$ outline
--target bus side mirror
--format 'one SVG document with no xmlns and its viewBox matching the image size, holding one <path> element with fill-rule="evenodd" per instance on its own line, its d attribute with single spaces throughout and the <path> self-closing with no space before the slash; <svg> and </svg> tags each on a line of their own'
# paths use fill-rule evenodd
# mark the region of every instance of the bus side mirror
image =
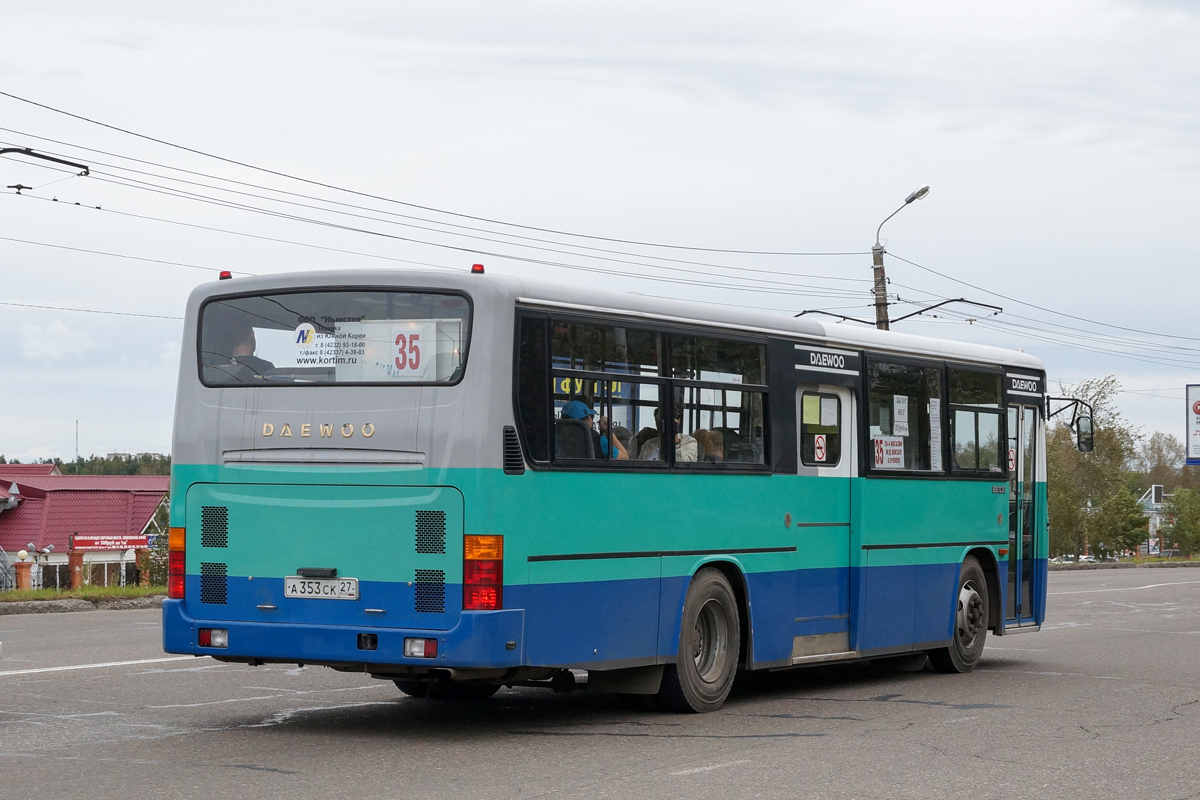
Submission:
<svg viewBox="0 0 1200 800">
<path fill-rule="evenodd" d="M 1087 416 L 1081 416 L 1076 419 L 1077 449 L 1081 452 L 1087 453 L 1092 451 L 1094 446 L 1093 437 L 1093 429 L 1092 418 Z"/>
</svg>

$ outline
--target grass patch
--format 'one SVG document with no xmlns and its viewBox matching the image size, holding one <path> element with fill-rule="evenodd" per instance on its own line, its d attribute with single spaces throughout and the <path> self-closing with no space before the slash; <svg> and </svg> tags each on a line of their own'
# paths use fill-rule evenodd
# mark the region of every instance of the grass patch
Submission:
<svg viewBox="0 0 1200 800">
<path fill-rule="evenodd" d="M 9 602 L 37 600 L 80 599 L 92 602 L 107 599 L 132 598 L 166 595 L 166 587 L 148 587 L 134 586 L 120 587 L 84 586 L 76 590 L 39 589 L 35 590 L 14 590 L 0 592 L 0 602 Z"/>
<path fill-rule="evenodd" d="M 1174 563 L 1187 562 L 1193 560 L 1190 556 L 1176 556 L 1168 558 L 1164 558 L 1159 556 L 1140 556 L 1131 560 L 1140 564 L 1159 563 Z"/>
</svg>

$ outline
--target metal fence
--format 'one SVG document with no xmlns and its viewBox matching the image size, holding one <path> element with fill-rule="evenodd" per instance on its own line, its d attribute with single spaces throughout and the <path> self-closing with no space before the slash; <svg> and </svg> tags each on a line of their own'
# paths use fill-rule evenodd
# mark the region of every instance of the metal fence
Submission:
<svg viewBox="0 0 1200 800">
<path fill-rule="evenodd" d="M 6 552 L 0 547 L 0 591 L 5 591 L 15 589 L 16 584 L 15 579 L 15 570 Z"/>
<path fill-rule="evenodd" d="M 84 564 L 83 573 L 83 580 L 86 585 L 97 586 L 135 586 L 139 584 L 141 572 L 134 561 L 119 561 L 117 562 L 89 562 Z M 56 564 L 34 563 L 30 571 L 30 581 L 32 589 L 42 589 L 69 590 L 71 586 L 71 574 L 69 565 L 60 563 Z M 16 581 L 14 560 L 0 547 L 0 591 L 16 590 Z"/>
</svg>

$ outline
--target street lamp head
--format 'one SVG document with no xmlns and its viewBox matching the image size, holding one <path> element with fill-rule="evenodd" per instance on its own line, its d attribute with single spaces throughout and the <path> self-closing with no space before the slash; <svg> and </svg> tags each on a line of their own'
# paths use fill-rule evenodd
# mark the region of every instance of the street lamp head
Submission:
<svg viewBox="0 0 1200 800">
<path fill-rule="evenodd" d="M 923 199 L 930 192 L 930 187 L 926 185 L 910 194 L 905 200 L 905 205 L 912 203 L 913 201 Z"/>
</svg>

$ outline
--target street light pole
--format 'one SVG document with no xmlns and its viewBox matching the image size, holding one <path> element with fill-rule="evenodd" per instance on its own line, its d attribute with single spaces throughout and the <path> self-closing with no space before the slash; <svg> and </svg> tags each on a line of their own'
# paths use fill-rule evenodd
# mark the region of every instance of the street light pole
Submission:
<svg viewBox="0 0 1200 800">
<path fill-rule="evenodd" d="M 886 279 L 883 261 L 884 248 L 877 243 L 872 249 L 873 262 L 875 317 L 877 330 L 890 330 L 886 293 Z"/>
<path fill-rule="evenodd" d="M 905 207 L 915 201 L 924 198 L 929 192 L 930 187 L 926 185 L 910 194 L 905 200 L 903 205 L 883 220 L 878 227 L 876 243 L 872 248 L 874 285 L 873 289 L 876 318 L 876 327 L 880 330 L 890 330 L 890 323 L 888 314 L 887 289 L 887 284 L 883 260 L 885 249 L 880 240 L 880 235 L 883 225 Z"/>
</svg>

